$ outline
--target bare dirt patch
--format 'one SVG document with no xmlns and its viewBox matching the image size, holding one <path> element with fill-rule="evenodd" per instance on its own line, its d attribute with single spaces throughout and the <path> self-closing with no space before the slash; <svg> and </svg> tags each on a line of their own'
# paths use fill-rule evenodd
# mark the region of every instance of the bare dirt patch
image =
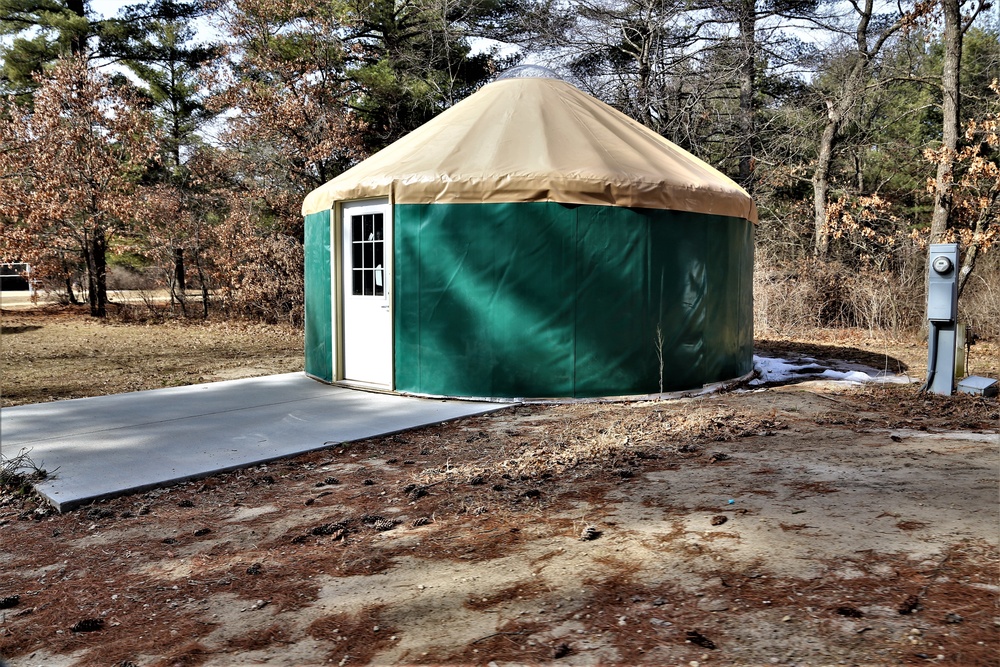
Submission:
<svg viewBox="0 0 1000 667">
<path fill-rule="evenodd" d="M 56 515 L 29 500 L 4 498 L 0 510 L 0 600 L 18 598 L 0 613 L 0 655 L 19 665 L 607 664 L 726 665 L 928 664 L 994 666 L 1000 642 L 997 472 L 1000 461 L 1000 410 L 994 399 L 924 397 L 906 385 L 847 389 L 822 382 L 668 402 L 524 406 L 384 438 L 355 442 L 291 459 Z"/>
</svg>

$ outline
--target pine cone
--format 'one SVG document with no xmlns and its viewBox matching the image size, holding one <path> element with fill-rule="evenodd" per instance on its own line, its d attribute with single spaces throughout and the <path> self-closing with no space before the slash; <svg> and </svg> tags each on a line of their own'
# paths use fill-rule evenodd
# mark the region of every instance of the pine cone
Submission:
<svg viewBox="0 0 1000 667">
<path fill-rule="evenodd" d="M 373 527 L 378 531 L 382 532 L 386 531 L 391 530 L 397 525 L 395 520 L 379 517 L 374 521 Z"/>
</svg>

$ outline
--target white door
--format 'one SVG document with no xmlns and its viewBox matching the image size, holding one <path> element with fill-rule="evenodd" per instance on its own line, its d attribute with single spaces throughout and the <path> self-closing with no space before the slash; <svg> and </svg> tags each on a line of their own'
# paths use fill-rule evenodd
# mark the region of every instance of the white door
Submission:
<svg viewBox="0 0 1000 667">
<path fill-rule="evenodd" d="M 391 271 L 392 244 L 391 239 L 391 215 L 387 200 L 371 200 L 344 204 L 342 210 L 343 229 L 342 260 L 343 272 L 343 379 L 392 388 L 393 354 L 392 350 Z"/>
</svg>

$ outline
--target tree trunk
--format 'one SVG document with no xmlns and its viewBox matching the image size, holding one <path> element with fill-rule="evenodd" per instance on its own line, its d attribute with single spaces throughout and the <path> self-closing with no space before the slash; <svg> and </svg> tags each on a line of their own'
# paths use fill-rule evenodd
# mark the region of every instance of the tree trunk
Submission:
<svg viewBox="0 0 1000 667">
<path fill-rule="evenodd" d="M 203 318 L 207 320 L 209 313 L 209 291 L 200 259 L 199 253 L 195 252 L 195 265 L 197 269 L 199 280 L 201 286 L 203 307 Z"/>
<path fill-rule="evenodd" d="M 961 298 L 969 278 L 975 268 L 978 257 L 979 245 L 974 243 L 967 247 L 964 253 L 962 265 L 958 274 L 958 283 L 957 287 L 959 300 Z"/>
<path fill-rule="evenodd" d="M 739 99 L 739 128 L 741 133 L 739 155 L 739 174 L 740 184 L 752 194 L 752 182 L 754 165 L 753 158 L 753 148 L 755 137 L 755 117 L 754 100 L 756 89 L 756 77 L 757 47 L 755 30 L 756 24 L 756 0 L 743 0 L 739 8 L 738 22 L 740 41 L 744 51 L 739 71 L 740 90 Z"/>
<path fill-rule="evenodd" d="M 88 276 L 88 299 L 91 317 L 106 317 L 107 292 L 106 281 L 106 241 L 105 232 L 101 227 L 94 230 L 87 244 L 85 254 Z"/>
<path fill-rule="evenodd" d="M 72 279 L 69 275 L 65 279 L 65 287 L 67 295 L 68 300 L 71 305 L 81 305 L 77 298 L 73 290 Z"/>
<path fill-rule="evenodd" d="M 651 112 L 652 100 L 652 93 L 651 89 L 653 69 L 651 59 L 655 28 L 647 10 L 647 15 L 643 17 L 641 32 L 636 34 L 635 43 L 631 44 L 638 67 L 635 98 L 639 107 L 638 112 L 639 120 L 648 127 L 653 128 L 653 120 Z M 632 41 L 626 38 L 626 42 Z"/>
<path fill-rule="evenodd" d="M 960 135 L 960 70 L 963 35 L 961 21 L 960 0 L 942 0 L 945 23 L 944 32 L 944 42 L 945 50 L 942 77 L 942 154 L 939 159 L 936 174 L 933 217 L 931 222 L 930 243 L 939 243 L 943 241 L 948 228 L 952 205 L 953 165 Z"/>
<path fill-rule="evenodd" d="M 829 190 L 829 174 L 833 158 L 833 150 L 842 127 L 853 110 L 864 97 L 866 84 L 873 61 L 890 36 L 904 25 L 902 17 L 892 24 L 878 31 L 874 45 L 869 42 L 871 25 L 874 14 L 874 0 L 865 0 L 864 5 L 853 3 L 858 20 L 855 32 L 855 47 L 852 53 L 853 61 L 838 98 L 834 100 L 827 100 L 828 118 L 821 137 L 816 169 L 813 176 L 814 194 L 814 253 L 821 257 L 827 254 L 829 245 L 829 233 L 827 229 L 827 214 Z M 858 192 L 864 192 L 864 181 L 861 160 L 855 153 L 855 179 Z"/>
<path fill-rule="evenodd" d="M 66 260 L 64 255 L 60 254 L 60 260 L 63 271 L 67 296 L 68 300 L 71 305 L 81 305 L 73 289 L 73 280 L 72 273 Z"/>
<path fill-rule="evenodd" d="M 976 266 L 981 244 L 977 241 L 986 237 L 990 208 L 981 211 L 977 219 L 973 232 L 973 240 L 967 247 L 964 253 L 962 265 L 958 274 L 958 296 L 960 299 L 969 279 Z"/>
<path fill-rule="evenodd" d="M 826 257 L 829 247 L 829 230 L 827 224 L 827 209 L 829 186 L 829 170 L 832 160 L 834 143 L 840 124 L 840 118 L 833 103 L 827 100 L 828 118 L 821 137 L 816 168 L 812 179 L 814 190 L 814 254 L 819 257 Z"/>
<path fill-rule="evenodd" d="M 86 54 L 88 34 L 78 34 L 73 36 L 71 44 L 71 51 L 73 55 L 78 56 Z M 71 12 L 80 17 L 85 17 L 86 13 L 85 0 L 67 0 L 66 7 Z"/>
<path fill-rule="evenodd" d="M 174 275 L 178 290 L 184 291 L 186 288 L 186 281 L 184 257 L 184 249 L 180 247 L 174 249 Z"/>
</svg>

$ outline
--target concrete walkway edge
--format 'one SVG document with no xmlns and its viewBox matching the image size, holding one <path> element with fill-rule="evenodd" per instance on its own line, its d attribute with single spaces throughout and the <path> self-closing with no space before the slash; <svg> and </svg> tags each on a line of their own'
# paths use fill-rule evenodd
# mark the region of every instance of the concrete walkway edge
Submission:
<svg viewBox="0 0 1000 667">
<path fill-rule="evenodd" d="M 0 408 L 0 440 L 5 458 L 15 456 L 24 449 L 36 465 L 54 474 L 34 487 L 61 512 L 102 499 L 231 471 L 340 444 L 503 409 L 511 404 L 416 398 L 367 392 L 322 384 L 299 373 L 286 374 L 131 393 Z"/>
</svg>

